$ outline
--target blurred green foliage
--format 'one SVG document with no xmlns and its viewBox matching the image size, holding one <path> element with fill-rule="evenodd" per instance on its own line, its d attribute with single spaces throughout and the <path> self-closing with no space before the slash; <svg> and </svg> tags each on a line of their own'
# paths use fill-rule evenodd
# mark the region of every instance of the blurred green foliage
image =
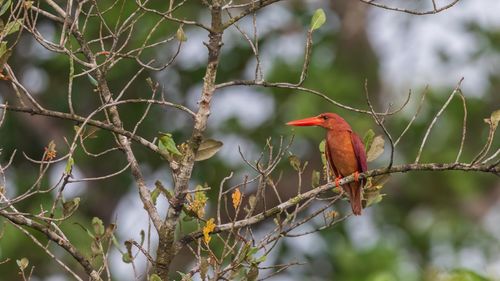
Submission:
<svg viewBox="0 0 500 281">
<path fill-rule="evenodd" d="M 282 274 L 289 280 L 370 280 L 374 281 L 415 280 L 471 281 L 488 280 L 486 270 L 477 272 L 466 269 L 454 269 L 464 266 L 460 259 L 467 259 L 465 249 L 473 248 L 486 264 L 493 264 L 499 257 L 499 239 L 485 228 L 485 217 L 498 201 L 498 178 L 488 175 L 459 172 L 419 172 L 394 176 L 383 190 L 387 195 L 382 202 L 371 208 L 364 219 L 355 219 L 321 232 L 318 237 L 326 247 L 313 254 L 299 253 L 292 244 L 301 242 L 295 238 L 281 245 L 274 260 L 288 263 L 292 257 L 309 264 L 293 270 L 294 275 Z M 342 34 L 345 28 L 334 28 L 334 19 L 342 26 L 346 7 L 324 7 L 328 11 L 326 22 L 314 35 L 313 57 L 305 87 L 321 90 L 333 99 L 354 107 L 367 108 L 364 96 L 364 81 L 368 78 L 370 95 L 381 110 L 394 101 L 393 109 L 404 102 L 405 94 L 383 93 L 379 59 L 371 47 L 365 28 L 349 37 Z M 257 149 L 262 149 L 269 136 L 275 141 L 281 136 L 290 136 L 293 132 L 283 124 L 289 120 L 331 111 L 341 114 L 361 136 L 369 129 L 382 133 L 369 116 L 340 109 L 311 94 L 281 89 L 252 88 L 275 100 L 272 115 L 266 116 L 265 121 L 252 128 L 245 127 L 245 118 L 234 116 L 208 128 L 207 137 L 235 136 L 248 141 Z M 73 124 L 59 120 L 7 112 L 7 119 L 0 131 L 1 162 L 5 163 L 16 148 L 35 160 L 39 159 L 50 139 L 56 141 L 59 156 L 68 151 L 63 138 L 73 138 Z M 131 175 L 125 173 L 110 179 L 92 182 L 82 188 L 79 210 L 62 227 L 76 246 L 90 254 L 90 239 L 75 222 L 91 229 L 92 217 L 101 217 L 107 225 L 116 219 L 115 208 L 128 192 L 135 192 Z M 19 45 L 8 62 L 16 73 L 30 67 L 36 67 L 47 74 L 47 87 L 35 97 L 50 109 L 68 111 L 66 99 L 69 68 L 69 61 L 65 56 L 57 55 L 45 58 L 34 52 L 26 56 Z M 162 85 L 167 100 L 195 107 L 195 98 L 188 94 L 202 81 L 205 63 L 195 64 L 187 67 L 180 62 L 159 73 L 143 72 L 127 93 L 127 98 L 148 97 L 152 92 L 144 79 L 151 77 Z M 500 103 L 500 73 L 489 76 L 485 94 L 467 96 L 467 135 L 462 161 L 471 160 L 486 142 L 488 127 L 483 121 Z M 10 257 L 10 262 L 0 265 L 1 280 L 19 280 L 15 260 L 26 256 L 35 267 L 35 275 L 43 278 L 61 270 L 12 225 L 4 224 L 5 233 L 0 242 L 0 261 Z M 422 154 L 422 162 L 454 162 L 460 142 L 463 114 L 461 101 L 457 99 L 452 102 L 435 127 Z M 396 151 L 396 163 L 413 162 L 426 128 L 454 86 L 436 88 L 431 85 L 423 110 L 414 125 L 401 142 Z M 170 132 L 178 144 L 190 137 L 192 121 L 176 109 L 154 107 L 136 133 L 151 140 L 160 132 Z M 217 81 L 222 82 L 245 77 L 253 59 L 251 50 L 242 37 L 231 36 L 223 49 Z M 275 47 L 265 44 L 284 44 L 275 39 L 282 35 L 299 33 L 304 39 L 312 11 L 304 2 L 294 1 L 287 8 L 292 15 L 292 21 L 287 25 L 258 27 L 268 31 L 259 37 L 259 44 L 263 50 Z M 252 173 L 241 160 L 237 165 L 219 155 L 195 165 L 193 182 L 218 187 L 221 180 L 234 170 L 238 174 Z M 115 171 L 126 164 L 123 154 L 117 150 L 97 161 L 78 150 L 74 156 L 76 169 L 85 177 L 104 175 Z M 300 144 L 300 157 L 310 163 L 306 176 L 313 170 L 322 170 L 317 146 L 325 134 L 319 129 L 295 129 L 296 146 Z M 10 194 L 20 194 L 32 185 L 38 173 L 38 167 L 29 163 L 18 153 L 7 173 Z M 272 61 L 263 61 L 266 66 L 265 80 L 297 82 L 302 64 L 301 58 L 271 57 Z M 86 115 L 100 102 L 88 78 L 84 76 L 73 81 L 74 104 L 78 114 Z M 135 61 L 123 59 L 107 75 L 111 89 L 117 93 L 139 69 Z M 152 183 L 158 173 L 169 174 L 164 160 L 139 146 L 133 145 L 138 159 Z M 471 33 L 488 43 L 481 52 L 499 54 L 499 31 L 465 23 Z M 133 46 L 139 46 L 157 20 L 157 16 L 149 14 L 140 19 L 132 38 Z M 145 105 L 134 104 L 119 107 L 126 128 L 130 129 L 145 111 Z M 15 206 L 27 213 L 49 208 L 53 194 L 45 194 Z M 413 105 L 407 112 L 387 119 L 386 124 L 395 137 L 405 128 L 415 109 Z M 177 17 L 206 19 L 206 12 L 199 2 L 187 2 L 178 12 Z M 87 149 L 95 153 L 114 145 L 114 138 L 106 132 L 97 132 L 98 138 L 88 141 Z M 196 46 L 205 54 L 201 40 L 207 40 L 205 32 L 190 26 L 183 26 L 188 44 Z M 144 52 L 144 62 L 153 57 L 169 58 L 175 48 L 176 41 L 170 46 Z M 174 35 L 179 28 L 178 24 L 164 23 L 152 35 L 152 40 Z M 98 36 L 98 20 L 89 20 L 86 36 L 90 39 Z M 279 168 L 290 180 L 285 182 L 283 187 L 293 184 L 293 171 L 284 163 Z M 111 24 L 119 18 L 120 8 L 106 14 L 106 20 Z M 23 36 L 24 48 L 34 48 L 35 41 L 25 32 Z M 126 15 L 136 8 L 134 1 L 124 1 L 123 10 Z M 385 156 L 370 165 L 371 169 L 383 166 L 388 154 L 386 145 Z M 1 98 L 9 102 L 11 93 L 3 83 Z M 42 18 L 39 23 L 59 31 L 61 27 Z M 326 259 L 326 267 L 315 267 L 318 257 Z M 362 220 L 369 220 L 373 228 L 358 227 Z M 331 56 L 332 63 L 320 64 L 324 55 Z M 421 85 L 412 98 L 417 100 L 425 85 Z M 362 238 L 354 239 L 357 231 L 367 231 Z M 335 209 L 343 213 L 346 204 L 340 203 Z M 55 183 L 45 178 L 41 185 L 47 186 Z M 236 96 L 243 87 L 230 89 Z M 194 223 L 185 223 L 186 229 L 194 229 Z M 498 137 L 493 144 L 493 151 L 499 147 Z M 215 188 L 209 194 L 209 198 L 216 198 Z M 190 269 L 179 265 L 178 270 L 185 272 Z M 237 146 L 229 154 L 238 155 Z M 368 245 L 362 241 L 371 235 Z M 471 54 L 471 61 L 481 54 Z M 110 4 L 98 1 L 104 8 Z M 249 155 L 252 161 L 259 155 Z M 441 263 L 440 258 L 452 259 Z M 120 241 L 131 238 L 124 235 Z M 45 242 L 42 236 L 33 234 Z M 224 103 L 223 99 L 214 102 Z"/>
</svg>

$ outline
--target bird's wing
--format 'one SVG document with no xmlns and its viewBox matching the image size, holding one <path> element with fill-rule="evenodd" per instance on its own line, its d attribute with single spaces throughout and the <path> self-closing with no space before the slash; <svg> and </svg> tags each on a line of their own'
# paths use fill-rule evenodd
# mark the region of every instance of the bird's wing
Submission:
<svg viewBox="0 0 500 281">
<path fill-rule="evenodd" d="M 359 172 L 366 172 L 367 170 L 367 158 L 364 145 L 360 138 L 356 133 L 352 132 L 351 133 L 351 140 L 354 150 L 356 158 L 358 162 L 358 166 Z"/>
</svg>

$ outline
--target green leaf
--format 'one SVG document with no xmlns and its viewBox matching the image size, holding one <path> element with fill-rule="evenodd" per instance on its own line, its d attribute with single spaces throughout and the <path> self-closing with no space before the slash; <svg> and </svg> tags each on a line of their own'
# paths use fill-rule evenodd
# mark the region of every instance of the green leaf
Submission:
<svg viewBox="0 0 500 281">
<path fill-rule="evenodd" d="M 258 264 L 266 261 L 267 257 L 267 255 L 264 255 L 254 261 L 257 265 Z"/>
<path fill-rule="evenodd" d="M 318 171 L 314 170 L 313 169 L 312 174 L 311 184 L 313 188 L 318 186 L 320 185 L 320 181 L 321 173 Z"/>
<path fill-rule="evenodd" d="M 133 257 L 129 254 L 131 253 L 126 252 L 122 254 L 122 261 L 125 263 L 131 263 L 133 261 Z"/>
<path fill-rule="evenodd" d="M 92 221 L 92 225 L 94 230 L 94 233 L 100 236 L 104 234 L 105 230 L 103 223 L 101 219 L 97 217 L 93 217 Z"/>
<path fill-rule="evenodd" d="M 97 80 L 88 73 L 87 72 L 87 76 L 90 82 L 94 87 L 98 87 L 98 83 Z"/>
<path fill-rule="evenodd" d="M 326 22 L 326 18 L 325 13 L 323 10 L 324 9 L 317 9 L 314 13 L 311 21 L 310 30 L 313 31 L 319 28 Z"/>
<path fill-rule="evenodd" d="M 248 257 L 246 258 L 251 258 L 254 254 L 258 252 L 259 248 L 255 247 L 251 247 L 248 251 L 246 256 Z"/>
<path fill-rule="evenodd" d="M 0 69 L 3 69 L 3 65 L 7 62 L 8 58 L 11 56 L 12 52 L 12 50 L 7 48 L 7 43 L 6 41 L 2 41 L 1 43 L 0 41 Z"/>
<path fill-rule="evenodd" d="M 381 135 L 379 135 L 374 138 L 369 150 L 368 149 L 367 156 L 367 161 L 370 162 L 376 160 L 384 151 L 384 147 L 385 141 Z"/>
<path fill-rule="evenodd" d="M 154 205 L 156 205 L 157 201 L 157 199 L 161 191 L 158 187 L 154 187 L 156 188 L 152 191 L 151 192 L 151 198 Z"/>
<path fill-rule="evenodd" d="M 452 273 L 445 279 L 442 280 L 445 281 L 488 281 L 492 280 L 480 275 L 477 273 L 468 269 L 456 269 L 452 271 Z"/>
<path fill-rule="evenodd" d="M 0 16 L 4 14 L 9 8 L 11 4 L 11 0 L 8 0 L 0 9 Z"/>
<path fill-rule="evenodd" d="M 23 271 L 27 268 L 29 264 L 29 260 L 25 257 L 20 260 L 16 260 L 16 262 L 20 270 Z"/>
<path fill-rule="evenodd" d="M 325 148 L 326 142 L 325 140 L 322 140 L 319 145 L 319 150 L 321 154 L 321 157 L 323 165 L 326 166 L 327 164 L 326 156 L 325 152 Z"/>
<path fill-rule="evenodd" d="M 71 214 L 72 213 L 79 207 L 80 199 L 79 197 L 75 197 L 70 201 L 64 202 L 63 205 L 63 215 L 66 216 Z"/>
<path fill-rule="evenodd" d="M 211 139 L 206 139 L 201 142 L 201 143 L 195 156 L 195 161 L 202 161 L 210 158 L 218 152 L 223 145 L 223 143 L 219 141 Z"/>
<path fill-rule="evenodd" d="M 71 173 L 73 165 L 74 165 L 74 159 L 70 156 L 68 159 L 67 163 L 66 164 L 65 170 L 65 174 L 67 174 L 67 175 Z"/>
<path fill-rule="evenodd" d="M 365 134 L 363 138 L 363 142 L 365 147 L 365 152 L 368 152 L 371 147 L 372 144 L 374 139 L 375 135 L 374 131 L 371 129 L 369 129 Z"/>
<path fill-rule="evenodd" d="M 2 31 L 2 32 L 4 36 L 9 35 L 18 31 L 22 25 L 22 20 L 18 19 L 7 23 Z"/>
<path fill-rule="evenodd" d="M 187 41 L 187 36 L 186 36 L 182 27 L 183 26 L 179 26 L 179 27 L 176 33 L 176 37 L 178 41 L 183 42 Z"/>
<path fill-rule="evenodd" d="M 288 159 L 290 163 L 290 164 L 294 170 L 299 171 L 300 169 L 300 160 L 297 156 L 293 155 L 290 155 Z"/>
<path fill-rule="evenodd" d="M 172 154 L 180 156 L 182 155 L 177 148 L 175 142 L 172 137 L 173 136 L 169 133 L 162 133 L 158 134 L 160 135 L 158 146 L 160 150 L 169 154 Z"/>
<path fill-rule="evenodd" d="M 365 204 L 365 208 L 378 203 L 381 202 L 385 194 L 381 194 L 379 190 L 375 190 L 377 191 L 366 192 L 366 190 L 363 195 L 364 195 Z"/>
<path fill-rule="evenodd" d="M 149 281 L 162 281 L 162 280 L 157 274 L 153 274 L 149 277 Z"/>
</svg>

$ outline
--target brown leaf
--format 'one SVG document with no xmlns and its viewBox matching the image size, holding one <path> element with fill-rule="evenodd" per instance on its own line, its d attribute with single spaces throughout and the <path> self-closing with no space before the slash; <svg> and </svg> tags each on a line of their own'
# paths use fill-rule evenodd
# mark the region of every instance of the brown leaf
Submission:
<svg viewBox="0 0 500 281">
<path fill-rule="evenodd" d="M 370 148 L 368 152 L 367 153 L 367 161 L 370 162 L 376 160 L 384 151 L 384 147 L 385 141 L 381 135 L 379 135 L 374 138 Z"/>
<path fill-rule="evenodd" d="M 223 143 L 219 141 L 211 139 L 207 139 L 203 140 L 199 147 L 195 157 L 195 161 L 202 161 L 210 158 L 218 152 L 223 145 Z"/>
</svg>

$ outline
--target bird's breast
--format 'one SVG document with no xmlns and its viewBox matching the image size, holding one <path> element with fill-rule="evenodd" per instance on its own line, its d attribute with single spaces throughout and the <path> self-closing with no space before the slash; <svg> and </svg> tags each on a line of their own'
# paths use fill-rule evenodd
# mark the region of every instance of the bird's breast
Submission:
<svg viewBox="0 0 500 281">
<path fill-rule="evenodd" d="M 338 169 L 340 173 L 344 176 L 348 175 L 358 170 L 358 165 L 357 160 L 354 149 L 352 143 L 351 136 L 349 131 L 329 131 L 327 134 L 327 143 L 329 150 L 334 166 Z"/>
</svg>

